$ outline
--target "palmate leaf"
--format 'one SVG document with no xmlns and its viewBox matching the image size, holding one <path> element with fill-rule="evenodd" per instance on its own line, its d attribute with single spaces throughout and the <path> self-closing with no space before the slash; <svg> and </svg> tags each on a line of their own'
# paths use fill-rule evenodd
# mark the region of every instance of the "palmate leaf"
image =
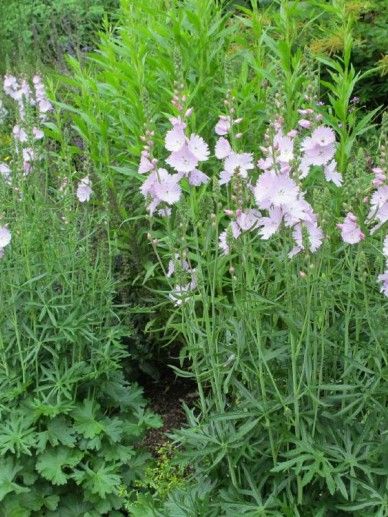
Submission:
<svg viewBox="0 0 388 517">
<path fill-rule="evenodd" d="M 61 485 L 66 484 L 69 476 L 62 470 L 67 467 L 74 468 L 81 460 L 83 456 L 83 452 L 82 451 L 70 449 L 66 447 L 61 446 L 53 449 L 50 449 L 39 455 L 36 464 L 36 469 L 41 475 L 43 477 L 55 485 Z"/>
<path fill-rule="evenodd" d="M 18 456 L 21 454 L 31 455 L 31 450 L 36 444 L 36 439 L 37 435 L 31 416 L 21 411 L 8 414 L 8 421 L 1 424 L 0 439 L 0 456 L 10 452 Z"/>
<path fill-rule="evenodd" d="M 75 409 L 71 414 L 74 420 L 74 428 L 77 432 L 83 436 L 88 439 L 92 439 L 99 435 L 100 433 L 104 431 L 104 423 L 97 420 L 96 415 L 100 408 L 99 404 L 93 400 L 85 399 L 82 406 Z"/>
<path fill-rule="evenodd" d="M 13 459 L 10 457 L 1 460 L 0 477 L 0 501 L 2 501 L 7 494 L 13 492 L 15 494 L 19 494 L 30 491 L 29 489 L 18 484 L 14 480 L 23 467 L 19 464 L 15 464 Z"/>
<path fill-rule="evenodd" d="M 107 417 L 103 419 L 104 431 L 105 433 L 114 444 L 120 441 L 123 433 L 123 422 L 118 418 L 109 418 Z"/>
<path fill-rule="evenodd" d="M 76 470 L 72 477 L 78 485 L 82 485 L 83 489 L 87 490 L 92 494 L 98 495 L 102 498 L 105 498 L 107 494 L 116 494 L 118 488 L 122 482 L 120 475 L 118 475 L 118 466 L 115 464 L 106 464 L 103 462 L 99 462 L 91 468 L 87 465 L 83 465 L 83 470 Z"/>
<path fill-rule="evenodd" d="M 50 421 L 47 426 L 47 430 L 41 433 L 39 433 L 37 449 L 42 452 L 46 447 L 48 441 L 51 446 L 56 446 L 60 444 L 69 447 L 74 447 L 76 441 L 75 430 L 71 426 L 70 421 L 63 416 L 60 416 Z"/>
</svg>

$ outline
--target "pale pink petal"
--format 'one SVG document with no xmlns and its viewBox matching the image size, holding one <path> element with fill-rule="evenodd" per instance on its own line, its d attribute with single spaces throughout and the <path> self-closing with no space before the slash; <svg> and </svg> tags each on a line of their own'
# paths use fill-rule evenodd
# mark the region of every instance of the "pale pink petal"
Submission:
<svg viewBox="0 0 388 517">
<path fill-rule="evenodd" d="M 188 147 L 189 151 L 193 154 L 198 161 L 206 161 L 209 156 L 209 149 L 207 144 L 201 136 L 195 134 L 192 134 L 189 139 L 188 143 Z"/>
<path fill-rule="evenodd" d="M 195 169 L 189 173 L 189 183 L 194 186 L 199 186 L 208 182 L 210 178 L 206 174 L 201 171 L 197 169 Z"/>
<path fill-rule="evenodd" d="M 181 150 L 185 143 L 186 139 L 184 132 L 179 126 L 176 126 L 167 132 L 165 139 L 165 148 L 171 152 L 175 152 Z"/>
<path fill-rule="evenodd" d="M 220 137 L 217 141 L 215 148 L 215 156 L 219 159 L 223 159 L 230 155 L 232 150 L 229 141 L 225 138 L 224 137 Z"/>
</svg>

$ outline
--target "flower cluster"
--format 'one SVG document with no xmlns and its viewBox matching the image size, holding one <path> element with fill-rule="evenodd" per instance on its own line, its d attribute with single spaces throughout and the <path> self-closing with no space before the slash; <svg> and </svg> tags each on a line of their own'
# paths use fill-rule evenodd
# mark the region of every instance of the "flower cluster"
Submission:
<svg viewBox="0 0 388 517">
<path fill-rule="evenodd" d="M 240 206 L 236 213 L 236 220 L 232 222 L 229 232 L 236 240 L 243 231 L 257 229 L 261 238 L 265 240 L 277 233 L 283 223 L 285 227 L 291 229 L 295 244 L 289 254 L 290 258 L 308 247 L 313 253 L 322 245 L 323 233 L 318 224 L 317 217 L 311 206 L 306 200 L 303 192 L 292 175 L 298 172 L 295 168 L 296 158 L 295 141 L 298 131 L 294 130 L 284 134 L 282 127 L 283 121 L 279 117 L 268 129 L 265 136 L 266 146 L 260 147 L 264 157 L 257 161 L 257 167 L 263 171 L 254 186 L 247 180 L 248 191 L 252 191 L 257 208 L 247 210 Z M 223 136 L 217 140 L 215 152 L 217 158 L 224 159 L 224 169 L 221 173 L 220 184 L 227 184 L 235 174 L 246 181 L 248 177 L 248 170 L 254 169 L 252 156 L 248 153 L 236 153 L 232 150 L 228 140 Z M 304 138 L 302 145 L 311 149 L 310 156 L 310 163 L 320 161 L 313 158 L 321 154 L 320 147 L 330 146 L 330 151 L 326 153 L 332 160 L 335 150 L 335 137 L 333 142 L 331 136 L 331 130 L 322 126 L 313 132 L 313 136 Z M 228 234 L 228 229 L 220 234 L 220 247 L 225 254 L 229 253 Z M 214 131 L 219 132 L 220 124 L 226 122 L 221 117 Z M 329 134 L 328 143 L 322 140 L 322 135 Z M 228 124 L 222 131 L 229 130 L 232 125 Z M 262 211 L 266 211 L 268 215 L 263 215 Z"/>
<path fill-rule="evenodd" d="M 183 178 L 187 178 L 190 185 L 199 186 L 209 181 L 209 177 L 198 168 L 200 163 L 206 161 L 209 156 L 209 148 L 205 141 L 197 134 L 187 134 L 187 125 L 185 121 L 193 113 L 190 108 L 183 113 L 183 106 L 184 98 L 180 99 L 175 95 L 173 101 L 174 105 L 182 110 L 178 117 L 170 117 L 171 129 L 166 133 L 164 145 L 169 154 L 165 161 L 176 172 L 170 173 L 166 168 L 158 166 L 158 161 L 153 155 L 153 132 L 148 130 L 142 138 L 144 144 L 138 170 L 140 174 L 149 173 L 146 179 L 142 184 L 140 190 L 143 195 L 148 201 L 148 209 L 151 215 L 160 205 L 164 205 L 158 211 L 159 215 L 169 215 L 170 211 L 169 207 L 179 201 L 182 191 L 180 183 Z"/>
<path fill-rule="evenodd" d="M 372 234 L 381 228 L 388 220 L 388 176 L 382 167 L 376 167 L 371 170 L 373 170 L 374 178 L 372 184 L 374 189 L 370 201 L 370 208 L 367 220 L 369 222 L 377 223 L 371 230 Z M 383 247 L 383 254 L 386 260 L 385 272 L 378 276 L 378 280 L 381 285 L 381 292 L 386 296 L 388 296 L 388 235 L 385 236 Z"/>
<path fill-rule="evenodd" d="M 47 113 L 52 110 L 52 106 L 46 95 L 45 89 L 41 76 L 35 75 L 32 80 L 33 86 L 32 89 L 26 79 L 18 79 L 12 75 L 5 75 L 3 85 L 4 92 L 17 103 L 19 121 L 14 127 L 12 132 L 16 146 L 16 150 L 23 162 L 24 173 L 27 174 L 31 172 L 33 163 L 36 159 L 36 151 L 34 148 L 34 142 L 43 139 L 44 134 L 38 122 L 43 123 L 47 118 Z M 27 120 L 26 112 L 27 108 L 35 109 L 37 125 L 31 128 Z"/>
<path fill-rule="evenodd" d="M 303 189 L 303 181 L 310 173 L 312 167 L 320 167 L 326 181 L 340 188 L 344 180 L 337 170 L 336 157 L 336 137 L 334 131 L 321 123 L 321 117 L 307 108 L 300 113 L 307 118 L 299 120 L 299 128 L 285 132 L 283 119 L 279 117 L 268 126 L 264 136 L 264 144 L 260 148 L 262 155 L 255 166 L 253 154 L 236 150 L 238 141 L 243 133 L 234 133 L 234 127 L 242 122 L 242 118 L 234 118 L 235 111 L 229 106 L 229 112 L 220 116 L 214 128 L 217 138 L 213 154 L 222 164 L 217 184 L 230 188 L 228 195 L 229 207 L 223 211 L 230 220 L 219 235 L 219 247 L 224 255 L 230 254 L 232 242 L 245 233 L 253 231 L 263 240 L 268 240 L 284 228 L 295 243 L 287 255 L 291 258 L 304 251 L 315 252 L 320 248 L 325 237 L 317 216 Z M 180 200 L 182 195 L 181 182 L 185 177 L 190 185 L 197 186 L 208 183 L 209 177 L 199 169 L 201 163 L 209 159 L 209 147 L 199 134 L 190 134 L 187 129 L 187 120 L 192 113 L 192 109 L 184 110 L 184 99 L 176 95 L 173 102 L 180 112 L 178 116 L 169 118 L 172 127 L 165 134 L 164 145 L 169 154 L 164 161 L 174 170 L 173 174 L 159 165 L 153 153 L 154 144 L 152 131 L 147 131 L 142 138 L 144 143 L 139 166 L 139 174 L 149 173 L 140 190 L 147 201 L 150 214 L 170 215 L 172 206 Z M 367 221 L 376 223 L 370 233 L 375 232 L 388 221 L 388 180 L 382 168 L 375 167 L 369 215 Z M 364 240 L 365 236 L 354 213 L 348 210 L 342 222 L 336 225 L 345 244 L 355 245 Z M 181 270 L 191 274 L 191 281 L 175 287 L 169 298 L 179 305 L 183 295 L 196 288 L 195 272 L 185 260 L 175 257 L 175 261 L 170 261 L 168 277 L 174 272 L 174 263 L 178 260 Z M 387 258 L 387 270 L 379 277 L 382 292 L 388 296 L 388 236 L 384 242 L 384 254 Z"/>
</svg>

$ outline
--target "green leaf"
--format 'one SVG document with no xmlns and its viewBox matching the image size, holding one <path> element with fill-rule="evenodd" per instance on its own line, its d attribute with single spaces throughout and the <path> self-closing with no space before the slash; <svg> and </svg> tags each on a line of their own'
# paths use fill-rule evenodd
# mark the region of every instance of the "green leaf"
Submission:
<svg viewBox="0 0 388 517">
<path fill-rule="evenodd" d="M 75 409 L 71 414 L 75 422 L 74 424 L 74 428 L 77 432 L 83 436 L 88 439 L 92 439 L 99 435 L 104 429 L 104 424 L 96 419 L 96 413 L 100 408 L 99 404 L 94 401 L 95 400 L 85 399 L 82 406 Z"/>
<path fill-rule="evenodd" d="M 51 446 L 56 446 L 60 444 L 69 447 L 74 447 L 76 442 L 75 430 L 71 426 L 70 421 L 63 416 L 60 416 L 50 421 L 47 426 L 47 430 L 39 434 L 39 443 L 38 450 L 43 451 L 46 447 L 47 442 L 49 442 Z"/>
<path fill-rule="evenodd" d="M 55 485 L 61 485 L 66 484 L 69 476 L 62 470 L 67 467 L 74 468 L 81 460 L 83 456 L 83 452 L 78 450 L 74 450 L 61 446 L 54 449 L 48 450 L 37 457 L 36 470 L 46 479 Z"/>
<path fill-rule="evenodd" d="M 77 470 L 72 476 L 78 485 L 82 484 L 83 488 L 89 490 L 92 494 L 96 494 L 103 498 L 105 498 L 107 494 L 116 494 L 118 488 L 122 482 L 121 478 L 118 474 L 118 468 L 116 464 L 108 465 L 100 461 L 93 469 L 87 465 L 83 466 L 83 470 Z"/>
<path fill-rule="evenodd" d="M 0 477 L 0 500 L 1 502 L 8 493 L 20 494 L 29 491 L 29 489 L 18 484 L 14 480 L 18 474 L 22 470 L 23 466 L 14 462 L 13 458 L 9 457 L 1 460 Z"/>
</svg>

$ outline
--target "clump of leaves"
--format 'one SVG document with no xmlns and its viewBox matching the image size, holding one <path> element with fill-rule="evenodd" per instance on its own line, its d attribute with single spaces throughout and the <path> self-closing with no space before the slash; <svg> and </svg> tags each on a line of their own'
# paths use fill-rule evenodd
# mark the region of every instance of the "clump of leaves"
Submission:
<svg viewBox="0 0 388 517">
<path fill-rule="evenodd" d="M 0 453 L 2 467 L 0 475 L 0 515 L 12 515 L 16 512 L 21 515 L 40 515 L 44 512 L 54 511 L 56 515 L 67 515 L 70 510 L 76 515 L 78 502 L 83 501 L 83 511 L 89 511 L 93 515 L 101 515 L 122 508 L 122 501 L 117 488 L 124 483 L 130 487 L 141 474 L 149 459 L 149 455 L 135 448 L 135 444 L 146 429 L 160 425 L 159 417 L 145 410 L 145 402 L 138 388 L 123 385 L 117 377 L 118 392 L 126 391 L 126 400 L 111 400 L 111 409 L 107 414 L 93 397 L 74 403 L 74 409 L 67 414 L 51 418 L 40 415 L 33 407 L 33 402 L 29 400 L 17 410 L 4 412 L 1 420 Z M 124 405 L 126 409 L 116 416 L 114 409 Z"/>
</svg>

